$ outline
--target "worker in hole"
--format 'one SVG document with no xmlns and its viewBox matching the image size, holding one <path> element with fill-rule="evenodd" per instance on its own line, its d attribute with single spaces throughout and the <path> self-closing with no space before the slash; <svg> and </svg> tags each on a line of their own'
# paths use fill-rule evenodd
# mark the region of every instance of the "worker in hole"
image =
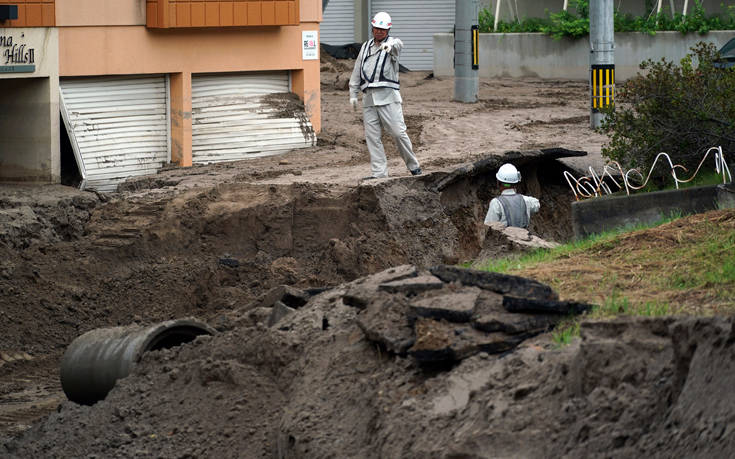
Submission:
<svg viewBox="0 0 735 459">
<path fill-rule="evenodd" d="M 412 144 L 407 134 L 402 109 L 402 100 L 399 89 L 399 57 L 403 44 L 400 39 L 388 36 L 392 24 L 390 16 L 385 12 L 378 12 L 371 21 L 373 38 L 363 44 L 356 60 L 349 84 L 350 90 L 350 103 L 356 111 L 358 104 L 358 94 L 362 90 L 363 119 L 366 141 L 370 157 L 371 175 L 364 179 L 384 178 L 388 176 L 387 159 L 381 139 L 381 125 L 392 136 L 407 167 L 412 175 L 421 175 L 422 171 L 412 148 Z"/>
<path fill-rule="evenodd" d="M 524 228 L 528 228 L 531 215 L 539 211 L 540 205 L 539 200 L 533 197 L 527 196 L 517 193 L 515 188 L 521 180 L 521 175 L 517 168 L 511 164 L 507 163 L 501 166 L 496 174 L 498 185 L 501 190 L 501 194 L 497 197 L 491 200 L 487 214 L 484 223 L 488 225 L 493 222 L 499 222 L 507 226 Z"/>
</svg>

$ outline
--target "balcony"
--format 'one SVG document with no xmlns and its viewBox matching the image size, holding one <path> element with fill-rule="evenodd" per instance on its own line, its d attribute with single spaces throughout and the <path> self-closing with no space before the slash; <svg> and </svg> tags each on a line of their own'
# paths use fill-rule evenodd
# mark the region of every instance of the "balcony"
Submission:
<svg viewBox="0 0 735 459">
<path fill-rule="evenodd" d="M 299 25 L 299 0 L 232 0 L 228 1 L 214 0 L 147 0 L 146 7 L 146 24 L 148 28 L 164 29 L 187 28 L 212 28 L 254 26 L 272 26 Z"/>
<path fill-rule="evenodd" d="M 17 18 L 0 21 L 0 27 L 51 27 L 55 26 L 55 0 L 0 0 L 0 5 L 12 5 L 17 6 Z"/>
</svg>

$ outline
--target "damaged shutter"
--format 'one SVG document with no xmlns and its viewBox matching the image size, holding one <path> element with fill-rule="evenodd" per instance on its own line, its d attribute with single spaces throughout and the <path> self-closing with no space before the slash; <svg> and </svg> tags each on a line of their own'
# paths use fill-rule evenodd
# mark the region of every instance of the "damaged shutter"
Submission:
<svg viewBox="0 0 735 459">
<path fill-rule="evenodd" d="M 400 63 L 411 70 L 431 70 L 433 66 L 433 34 L 438 33 L 452 33 L 454 29 L 455 15 L 455 0 L 403 0 L 399 2 L 391 0 L 372 0 L 371 5 L 372 12 L 371 16 L 380 11 L 385 11 L 390 14 L 393 24 L 390 34 L 401 39 L 406 46 L 401 53 Z"/>
<path fill-rule="evenodd" d="M 289 72 L 254 72 L 241 74 L 197 75 L 192 77 L 192 163 L 208 163 L 230 161 L 277 154 L 293 149 L 310 147 L 316 145 L 316 137 L 299 98 L 289 91 Z"/>
<path fill-rule="evenodd" d="M 104 192 L 115 191 L 118 184 L 129 177 L 156 173 L 169 161 L 167 88 L 165 76 L 126 77 L 96 77 L 68 78 L 60 80 L 60 100 L 62 117 L 69 135 L 83 181 L 81 189 L 93 189 Z"/>
<path fill-rule="evenodd" d="M 340 45 L 349 44 L 355 42 L 354 5 L 354 0 L 330 0 L 323 14 L 323 20 L 320 24 L 320 42 L 332 45 Z"/>
</svg>

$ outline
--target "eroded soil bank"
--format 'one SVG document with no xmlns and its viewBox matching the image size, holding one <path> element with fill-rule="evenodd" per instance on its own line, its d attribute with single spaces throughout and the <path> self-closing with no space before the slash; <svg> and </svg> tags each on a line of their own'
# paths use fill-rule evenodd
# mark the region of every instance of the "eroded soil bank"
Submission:
<svg viewBox="0 0 735 459">
<path fill-rule="evenodd" d="M 177 180 L 162 178 L 127 185 L 134 191 L 108 196 L 80 192 L 64 187 L 7 187 L 2 197 L 0 244 L 0 292 L 3 298 L 0 379 L 0 423 L 7 432 L 19 432 L 63 400 L 58 380 L 58 361 L 63 350 L 78 335 L 95 328 L 195 316 L 216 324 L 233 309 L 245 307 L 271 287 L 284 284 L 305 288 L 333 286 L 393 266 L 408 263 L 425 266 L 473 259 L 482 249 L 493 251 L 484 240 L 487 230 L 482 223 L 492 191 L 495 171 L 504 158 L 490 157 L 469 172 L 459 167 L 418 177 L 399 177 L 349 186 L 310 183 L 260 184 L 233 180 L 181 190 Z M 557 154 L 534 151 L 513 154 L 526 179 L 525 183 L 544 203 L 532 229 L 543 237 L 559 241 L 570 236 L 568 193 L 557 180 L 565 166 L 556 161 Z M 497 254 L 506 253 L 510 248 L 497 244 Z M 558 174 L 537 174 L 538 169 L 555 170 Z"/>
<path fill-rule="evenodd" d="M 547 333 L 521 342 L 513 352 L 494 354 L 480 351 L 466 354 L 452 366 L 428 369 L 409 353 L 391 352 L 368 337 L 364 317 L 372 308 L 355 307 L 355 296 L 374 297 L 373 306 L 394 312 L 396 302 L 417 305 L 440 296 L 488 295 L 487 290 L 452 281 L 425 292 L 385 288 L 400 270 L 394 269 L 322 292 L 269 328 L 264 324 L 270 308 L 257 305 L 236 309 L 219 323 L 220 333 L 174 349 L 147 353 L 130 377 L 120 380 L 106 399 L 89 408 L 64 401 L 58 411 L 16 439 L 4 442 L 0 449 L 5 457 L 449 457 L 711 457 L 726 457 L 733 451 L 734 401 L 728 389 L 735 374 L 735 328 L 732 319 L 626 319 L 582 323 L 581 340 L 561 349 L 549 344 Z M 384 327 L 396 327 L 395 316 L 384 319 Z"/>
</svg>

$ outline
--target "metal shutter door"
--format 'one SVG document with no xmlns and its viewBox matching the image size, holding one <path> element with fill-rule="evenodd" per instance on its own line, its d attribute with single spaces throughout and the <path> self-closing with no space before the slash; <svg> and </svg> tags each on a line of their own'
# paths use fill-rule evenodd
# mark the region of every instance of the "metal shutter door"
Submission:
<svg viewBox="0 0 735 459">
<path fill-rule="evenodd" d="M 454 29 L 455 15 L 455 0 L 404 0 L 400 1 L 388 0 L 372 0 L 372 11 L 371 16 L 380 11 L 384 11 L 390 14 L 393 24 L 390 35 L 400 38 L 404 43 L 405 47 L 401 54 L 400 63 L 411 70 L 431 70 L 433 66 L 433 33 L 452 33 Z"/>
<path fill-rule="evenodd" d="M 317 140 L 312 127 L 295 95 L 289 93 L 289 72 L 254 72 L 243 74 L 198 75 L 192 76 L 192 163 L 208 163 L 238 160 L 281 153 L 294 149 L 314 146 Z"/>
<path fill-rule="evenodd" d="M 83 180 L 81 188 L 102 191 L 115 191 L 118 184 L 129 177 L 155 173 L 169 161 L 169 146 L 167 92 L 165 76 L 143 77 L 87 77 L 60 80 L 60 98 L 62 117 L 66 126 Z"/>
<path fill-rule="evenodd" d="M 354 23 L 354 0 L 330 0 L 323 14 L 323 20 L 320 25 L 320 42 L 332 45 L 342 45 L 355 42 Z"/>
</svg>

